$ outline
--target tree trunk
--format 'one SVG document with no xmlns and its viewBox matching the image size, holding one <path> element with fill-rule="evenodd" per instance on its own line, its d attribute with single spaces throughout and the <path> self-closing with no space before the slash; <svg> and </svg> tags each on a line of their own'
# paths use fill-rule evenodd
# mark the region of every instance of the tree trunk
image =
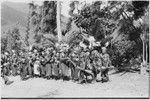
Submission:
<svg viewBox="0 0 150 100">
<path fill-rule="evenodd" d="M 147 48 L 148 50 L 147 46 L 147 42 L 146 44 L 146 55 L 145 53 L 146 59 L 146 66 L 148 62 L 148 53 Z"/>
<path fill-rule="evenodd" d="M 58 38 L 59 43 L 62 39 L 61 29 L 60 24 L 60 13 L 61 15 L 60 10 L 60 1 L 57 1 L 57 29 L 58 35 L 57 33 L 58 37 Z"/>
<path fill-rule="evenodd" d="M 30 32 L 29 34 L 30 30 L 30 8 L 29 10 L 27 20 L 26 32 L 25 41 L 27 46 L 29 46 L 29 36 Z"/>
<path fill-rule="evenodd" d="M 143 63 L 145 63 L 145 44 L 143 39 Z"/>
<path fill-rule="evenodd" d="M 12 45 L 13 38 L 12 38 L 10 30 L 9 30 L 7 34 L 7 52 L 8 50 L 11 54 L 12 52 L 11 53 Z"/>
<path fill-rule="evenodd" d="M 146 74 L 146 70 L 145 57 L 145 40 L 144 42 L 145 37 L 145 33 L 144 33 L 142 38 L 143 46 L 143 62 L 142 62 L 140 71 L 141 75 L 145 75 Z"/>
</svg>

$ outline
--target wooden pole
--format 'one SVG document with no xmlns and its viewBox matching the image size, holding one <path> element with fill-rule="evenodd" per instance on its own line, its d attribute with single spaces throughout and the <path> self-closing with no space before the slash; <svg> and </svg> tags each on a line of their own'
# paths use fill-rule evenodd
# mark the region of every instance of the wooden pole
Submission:
<svg viewBox="0 0 150 100">
<path fill-rule="evenodd" d="M 61 27 L 60 22 L 60 13 L 61 15 L 60 10 L 60 1 L 57 1 L 57 26 L 58 38 L 59 43 L 62 39 L 61 29 L 60 25 Z"/>
</svg>

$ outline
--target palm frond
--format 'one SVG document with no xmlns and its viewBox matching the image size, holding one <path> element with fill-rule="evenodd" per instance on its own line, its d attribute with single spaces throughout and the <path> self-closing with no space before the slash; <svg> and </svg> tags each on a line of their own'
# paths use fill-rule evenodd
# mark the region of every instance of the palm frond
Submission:
<svg viewBox="0 0 150 100">
<path fill-rule="evenodd" d="M 44 37 L 44 41 L 47 40 L 50 42 L 48 43 L 52 42 L 50 43 L 55 44 L 57 41 L 58 43 L 58 41 L 57 37 L 52 34 L 44 34 L 43 37 Z"/>
<path fill-rule="evenodd" d="M 72 42 L 77 40 L 76 36 L 77 37 L 80 33 L 80 30 L 76 25 L 74 22 L 75 21 L 72 21 L 71 26 L 71 30 L 68 32 L 66 34 L 64 38 L 64 41 L 69 44 L 73 43 Z"/>
</svg>

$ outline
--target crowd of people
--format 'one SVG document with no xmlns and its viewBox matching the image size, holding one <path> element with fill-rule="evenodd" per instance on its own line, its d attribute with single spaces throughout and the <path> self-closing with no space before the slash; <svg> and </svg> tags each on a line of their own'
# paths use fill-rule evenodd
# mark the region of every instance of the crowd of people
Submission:
<svg viewBox="0 0 150 100">
<path fill-rule="evenodd" d="M 54 79 L 59 80 L 57 79 L 70 80 L 77 81 L 81 83 L 87 82 L 98 81 L 105 82 L 109 81 L 108 70 L 109 72 L 109 67 L 111 66 L 111 62 L 109 56 L 105 47 L 102 47 L 101 50 L 91 49 L 86 48 L 86 49 L 83 48 L 79 46 L 77 46 L 71 49 L 63 50 L 58 50 L 54 47 L 53 46 L 49 47 L 43 47 L 42 49 L 34 48 L 30 49 L 32 50 L 24 51 L 20 51 L 19 53 L 14 50 L 13 49 L 11 53 L 7 51 L 1 54 L 1 75 L 5 82 L 5 84 L 9 84 L 13 82 L 9 81 L 8 76 L 15 76 L 19 75 L 23 81 L 29 78 L 44 78 L 49 80 L 50 79 Z"/>
</svg>

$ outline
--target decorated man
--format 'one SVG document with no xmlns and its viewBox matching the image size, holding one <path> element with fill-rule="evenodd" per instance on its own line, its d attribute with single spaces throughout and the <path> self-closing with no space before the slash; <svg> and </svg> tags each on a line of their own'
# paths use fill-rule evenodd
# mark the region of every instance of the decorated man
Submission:
<svg viewBox="0 0 150 100">
<path fill-rule="evenodd" d="M 98 51 L 97 50 L 93 50 L 91 53 L 91 58 L 94 70 L 95 78 L 96 81 L 100 80 L 98 79 L 100 78 L 96 76 L 100 73 L 100 70 L 101 72 L 102 62 L 101 57 Z"/>
<path fill-rule="evenodd" d="M 106 82 L 109 81 L 108 70 L 109 72 L 109 67 L 111 63 L 110 64 L 110 60 L 109 56 L 106 51 L 106 47 L 102 47 L 102 52 L 101 56 L 102 60 L 102 71 L 101 69 L 102 73 L 101 71 L 102 82 Z"/>
<path fill-rule="evenodd" d="M 7 67 L 8 65 L 9 67 L 9 63 L 7 59 L 7 56 L 5 55 L 6 53 L 5 54 L 1 54 L 1 76 L 4 81 L 4 82 L 6 85 L 10 85 L 10 84 L 14 82 L 12 80 L 11 82 L 7 76 L 6 77 L 7 73 L 7 70 L 8 72 Z"/>
<path fill-rule="evenodd" d="M 17 69 L 18 65 L 18 58 L 16 54 L 15 50 L 12 50 L 11 63 L 12 76 L 13 74 L 14 76 L 17 75 L 17 71 L 18 67 Z"/>
</svg>

